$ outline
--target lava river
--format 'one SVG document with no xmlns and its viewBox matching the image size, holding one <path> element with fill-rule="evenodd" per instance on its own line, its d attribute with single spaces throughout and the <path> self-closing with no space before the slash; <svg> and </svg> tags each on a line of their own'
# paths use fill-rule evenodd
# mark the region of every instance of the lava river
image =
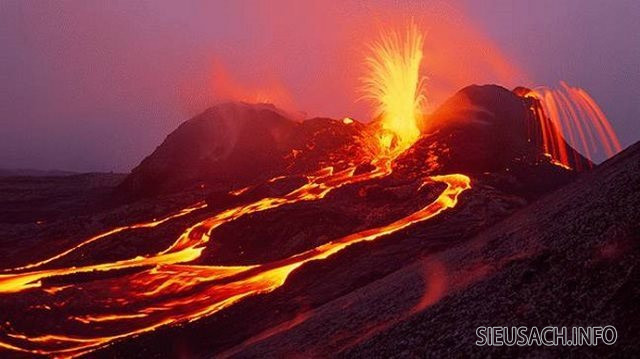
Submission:
<svg viewBox="0 0 640 359">
<path fill-rule="evenodd" d="M 338 171 L 328 167 L 309 175 L 304 185 L 280 197 L 263 198 L 254 202 L 226 209 L 187 228 L 168 248 L 155 254 L 108 262 L 73 266 L 56 265 L 59 260 L 94 242 L 113 240 L 111 235 L 134 229 L 151 231 L 155 226 L 206 208 L 205 203 L 199 203 L 159 220 L 115 228 L 91 238 L 50 258 L 7 270 L 0 274 L 0 294 L 20 308 L 19 313 L 5 317 L 0 324 L 0 347 L 8 350 L 61 357 L 78 356 L 95 350 L 116 340 L 137 335 L 167 325 L 192 321 L 217 312 L 248 296 L 267 293 L 283 285 L 292 271 L 309 261 L 324 259 L 355 243 L 374 240 L 435 216 L 447 209 L 455 206 L 461 193 L 471 187 L 469 177 L 461 174 L 434 176 L 422 179 L 424 183 L 441 182 L 447 186 L 434 201 L 407 216 L 382 226 L 354 233 L 280 260 L 243 266 L 197 265 L 189 264 L 200 257 L 218 227 L 249 214 L 268 210 L 302 201 L 320 200 L 337 188 L 387 176 L 392 173 L 391 161 L 418 139 L 419 131 L 415 121 L 422 116 L 421 107 L 424 98 L 419 71 L 422 57 L 422 36 L 413 24 L 404 34 L 389 33 L 372 47 L 374 53 L 366 60 L 371 73 L 365 82 L 364 90 L 366 97 L 376 100 L 376 110 L 382 114 L 381 132 L 373 140 L 380 140 L 381 149 L 371 162 L 373 171 L 361 173 L 354 167 Z M 86 280 L 93 273 L 105 273 L 100 279 Z M 53 284 L 56 280 L 66 285 Z"/>
<path fill-rule="evenodd" d="M 92 242 L 109 239 L 110 235 L 132 229 L 146 228 L 150 230 L 157 225 L 206 207 L 202 202 L 159 220 L 116 228 L 91 238 L 51 258 L 8 270 L 0 276 L 0 295 L 11 296 L 17 301 L 28 303 L 28 307 L 42 309 L 38 317 L 22 316 L 0 325 L 0 347 L 14 351 L 63 357 L 73 357 L 92 351 L 115 340 L 136 335 L 169 324 L 196 320 L 225 308 L 247 296 L 270 292 L 283 284 L 291 272 L 308 261 L 325 259 L 354 243 L 373 240 L 435 216 L 444 210 L 456 206 L 459 194 L 470 188 L 470 180 L 466 175 L 456 174 L 428 177 L 423 183 L 442 182 L 447 186 L 435 200 L 414 213 L 383 226 L 354 233 L 284 259 L 267 263 L 245 266 L 212 266 L 187 264 L 199 257 L 217 227 L 246 215 L 301 201 L 319 200 L 336 188 L 389 175 L 391 171 L 390 160 L 384 159 L 375 161 L 376 169 L 368 173 L 355 174 L 355 167 L 335 172 L 330 167 L 309 176 L 306 184 L 281 197 L 261 199 L 255 202 L 224 210 L 188 228 L 165 250 L 154 255 L 143 256 L 106 263 L 48 269 L 39 269 L 45 264 L 51 263 Z M 64 285 L 46 285 L 42 279 L 61 277 L 71 280 L 68 275 L 96 272 L 111 272 L 109 278 Z M 44 324 L 34 327 L 34 320 Z M 64 296 L 56 295 L 64 290 Z"/>
</svg>

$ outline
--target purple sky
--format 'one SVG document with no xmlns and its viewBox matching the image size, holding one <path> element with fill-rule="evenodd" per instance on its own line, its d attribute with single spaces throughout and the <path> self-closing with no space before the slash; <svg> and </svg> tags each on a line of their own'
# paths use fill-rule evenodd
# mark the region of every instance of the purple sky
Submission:
<svg viewBox="0 0 640 359">
<path fill-rule="evenodd" d="M 366 103 L 356 101 L 364 45 L 383 26 L 401 24 L 413 18 L 426 33 L 425 68 L 430 101 L 434 106 L 465 84 L 494 82 L 510 87 L 520 84 L 555 86 L 561 80 L 584 88 L 598 101 L 617 132 L 624 147 L 640 139 L 640 1 L 594 1 L 472 1 L 382 1 L 377 3 L 358 1 L 312 2 L 284 1 L 76 1 L 0 0 L 0 69 L 2 122 L 0 128 L 0 168 L 28 168 L 85 171 L 128 171 L 157 146 L 174 127 L 220 99 L 267 96 L 291 110 L 334 117 L 351 116 L 366 120 L 370 110 Z"/>
</svg>

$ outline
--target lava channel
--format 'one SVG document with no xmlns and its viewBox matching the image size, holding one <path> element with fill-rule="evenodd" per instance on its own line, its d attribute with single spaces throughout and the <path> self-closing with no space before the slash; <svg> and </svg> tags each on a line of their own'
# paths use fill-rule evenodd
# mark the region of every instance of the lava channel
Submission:
<svg viewBox="0 0 640 359">
<path fill-rule="evenodd" d="M 213 314 L 248 296 L 271 292 L 282 285 L 292 271 L 309 261 L 324 259 L 355 243 L 374 240 L 435 216 L 447 209 L 455 206 L 461 193 L 471 187 L 469 177 L 459 174 L 432 176 L 424 181 L 443 182 L 447 186 L 437 199 L 421 209 L 387 225 L 354 233 L 284 259 L 267 263 L 245 266 L 211 266 L 186 264 L 198 258 L 211 238 L 212 231 L 219 226 L 249 214 L 297 202 L 319 200 L 336 188 L 389 175 L 391 171 L 390 159 L 379 159 L 374 162 L 376 169 L 367 173 L 355 174 L 355 167 L 334 173 L 331 167 L 308 177 L 308 183 L 282 197 L 261 199 L 255 202 L 225 210 L 188 228 L 165 250 L 154 255 L 138 257 L 106 263 L 49 269 L 32 270 L 65 256 L 90 242 L 108 239 L 111 234 L 134 228 L 149 228 L 204 207 L 203 203 L 197 204 L 158 221 L 120 227 L 91 238 L 51 258 L 15 268 L 0 276 L 0 293 L 25 306 L 25 311 L 36 309 L 43 324 L 36 329 L 28 321 L 35 318 L 16 318 L 0 327 L 0 347 L 16 351 L 60 357 L 73 357 L 90 352 L 116 340 L 151 331 L 161 326 L 191 321 Z M 117 273 L 107 279 L 56 286 L 43 284 L 43 279 L 97 271 L 112 271 L 137 267 L 137 272 Z"/>
</svg>

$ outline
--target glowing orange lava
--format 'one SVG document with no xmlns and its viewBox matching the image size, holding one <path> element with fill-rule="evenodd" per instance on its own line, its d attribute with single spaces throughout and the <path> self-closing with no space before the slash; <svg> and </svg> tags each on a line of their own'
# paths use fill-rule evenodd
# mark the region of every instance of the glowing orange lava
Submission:
<svg viewBox="0 0 640 359">
<path fill-rule="evenodd" d="M 423 55 L 423 37 L 415 24 L 411 24 L 404 34 L 392 31 L 382 33 L 381 39 L 371 46 L 371 54 L 366 60 L 368 75 L 363 78 L 363 88 L 364 98 L 373 100 L 377 114 L 381 117 L 383 133 L 379 134 L 381 147 L 390 152 L 392 156 L 405 150 L 418 139 L 421 133 L 416 123 L 422 115 L 422 107 L 425 99 L 424 94 L 423 78 L 420 74 L 420 67 Z"/>
<path fill-rule="evenodd" d="M 371 48 L 375 54 L 366 61 L 372 73 L 365 81 L 368 97 L 375 99 L 382 118 L 381 149 L 370 163 L 374 169 L 360 174 L 355 166 L 337 172 L 330 166 L 307 175 L 306 184 L 280 197 L 269 197 L 223 210 L 189 227 L 164 250 L 154 254 L 107 262 L 64 267 L 57 261 L 93 242 L 109 240 L 112 234 L 135 229 L 151 229 L 161 224 L 206 208 L 206 203 L 198 203 L 159 220 L 119 227 L 92 237 L 52 257 L 4 271 L 0 276 L 0 295 L 11 296 L 13 303 L 22 303 L 28 296 L 30 308 L 47 311 L 48 324 L 36 328 L 18 320 L 0 325 L 0 347 L 21 352 L 66 357 L 78 356 L 92 351 L 116 340 L 151 331 L 161 326 L 192 321 L 217 312 L 248 296 L 271 292 L 283 284 L 292 271 L 310 261 L 324 259 L 356 243 L 374 240 L 431 218 L 456 205 L 460 194 L 471 187 L 470 178 L 461 174 L 425 177 L 420 187 L 432 182 L 442 182 L 447 186 L 434 201 L 407 216 L 386 225 L 357 232 L 280 260 L 241 266 L 201 265 L 188 264 L 199 258 L 211 239 L 216 228 L 250 214 L 269 210 L 299 202 L 320 200 L 337 188 L 388 176 L 392 173 L 391 160 L 418 139 L 420 133 L 416 124 L 424 98 L 419 70 L 422 54 L 422 37 L 412 25 L 404 38 L 396 33 L 389 33 Z M 74 282 L 75 274 L 109 272 L 108 278 Z M 228 193 L 237 197 L 252 187 L 245 187 Z M 343 118 L 343 125 L 354 125 L 352 118 Z M 66 283 L 54 285 L 48 279 Z M 267 182 L 284 178 L 279 176 Z"/>
<path fill-rule="evenodd" d="M 68 333 L 37 334 L 6 330 L 0 347 L 31 353 L 61 356 L 74 356 L 85 353 L 112 341 L 152 330 L 160 326 L 183 321 L 191 321 L 216 312 L 249 295 L 269 292 L 282 285 L 291 272 L 308 261 L 324 259 L 355 243 L 374 240 L 435 216 L 444 210 L 456 206 L 459 194 L 471 187 L 469 178 L 463 175 L 434 176 L 426 180 L 446 183 L 447 187 L 434 202 L 419 210 L 388 225 L 359 232 L 340 238 L 307 251 L 278 261 L 250 266 L 206 266 L 181 264 L 198 258 L 216 227 L 245 215 L 299 201 L 320 199 L 332 190 L 342 186 L 384 176 L 390 173 L 389 162 L 383 162 L 372 172 L 354 175 L 354 168 L 335 173 L 330 169 L 315 177 L 310 177 L 308 183 L 280 198 L 266 198 L 249 204 L 228 209 L 189 228 L 166 250 L 154 255 L 113 262 L 77 267 L 70 267 L 4 274 L 0 278 L 0 293 L 17 295 L 30 290 L 40 290 L 51 295 L 43 297 L 50 312 L 79 310 L 60 319 L 72 323 L 64 328 L 71 328 Z M 60 290 L 73 291 L 91 291 L 95 307 L 87 306 L 81 297 L 71 296 L 61 307 L 50 290 L 58 287 L 43 286 L 41 279 L 94 271 L 112 271 L 118 269 L 148 266 L 152 268 L 96 283 L 85 283 L 67 286 Z M 80 247 L 80 245 L 47 260 L 37 263 L 50 263 Z M 122 228 L 139 228 L 152 227 L 150 222 Z M 32 268 L 41 264 L 34 263 L 20 268 Z M 98 237 L 104 240 L 113 230 Z M 202 205 L 197 205 L 180 212 L 190 211 Z M 105 327 L 104 322 L 118 324 Z"/>
<path fill-rule="evenodd" d="M 601 151 L 609 158 L 621 150 L 621 145 L 611 125 L 601 109 L 594 100 L 584 89 L 570 86 L 562 81 L 559 89 L 553 89 L 541 87 L 524 94 L 525 97 L 531 97 L 539 100 L 539 105 L 534 106 L 532 110 L 539 122 L 540 129 L 544 151 L 549 154 L 556 163 L 565 167 L 572 167 L 572 162 L 579 165 L 580 161 L 576 158 L 571 158 L 565 143 L 565 139 L 573 147 L 587 158 L 592 159 Z"/>
</svg>

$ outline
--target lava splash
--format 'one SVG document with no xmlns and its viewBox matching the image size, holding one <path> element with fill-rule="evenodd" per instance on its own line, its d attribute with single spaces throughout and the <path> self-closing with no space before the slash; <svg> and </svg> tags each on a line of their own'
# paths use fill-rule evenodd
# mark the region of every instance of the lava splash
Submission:
<svg viewBox="0 0 640 359">
<path fill-rule="evenodd" d="M 301 174 L 305 183 L 282 195 L 268 196 L 214 210 L 202 201 L 158 220 L 118 227 L 92 237 L 51 257 L 5 270 L 0 275 L 0 293 L 18 306 L 21 313 L 36 313 L 41 324 L 34 328 L 31 318 L 16 315 L 0 326 L 0 347 L 14 351 L 60 357 L 73 357 L 88 353 L 121 339 L 132 337 L 167 325 L 184 323 L 212 315 L 249 296 L 268 293 L 282 286 L 293 271 L 310 261 L 323 260 L 356 243 L 375 240 L 428 220 L 457 205 L 460 195 L 471 188 L 471 177 L 459 173 L 440 175 L 417 171 L 411 174 L 422 186 L 440 182 L 446 186 L 435 200 L 390 223 L 354 232 L 285 258 L 246 265 L 193 265 L 215 238 L 217 228 L 250 215 L 302 202 L 318 201 L 337 189 L 384 178 L 396 174 L 393 162 L 422 137 L 417 123 L 423 117 L 424 83 L 420 73 L 423 39 L 414 24 L 405 33 L 389 32 L 371 46 L 372 55 L 365 60 L 370 73 L 363 80 L 364 97 L 374 100 L 378 127 L 371 137 L 375 150 L 370 158 L 340 159 L 347 167 L 339 167 L 331 154 L 327 160 L 334 165 Z M 561 164 L 569 167 L 570 161 L 564 147 L 564 137 L 583 143 L 588 155 L 593 143 L 603 142 L 607 151 L 619 150 L 619 143 L 606 119 L 593 100 L 582 90 L 565 86 L 562 94 L 543 89 L 526 91 L 522 96 L 539 101 L 530 109 L 540 125 L 543 149 Z M 113 240 L 113 235 L 133 230 L 153 231 L 158 225 L 186 217 L 198 211 L 207 212 L 208 217 L 190 225 L 163 250 L 153 254 L 106 262 L 66 266 L 59 263 L 93 242 Z M 443 143 L 429 142 L 429 148 L 443 145 L 440 155 L 457 151 Z M 107 274 L 96 280 L 77 280 L 80 275 Z M 341 126 L 358 126 L 352 118 L 343 118 Z M 235 196 L 243 195 L 250 187 L 243 187 L 229 192 Z M 519 107 L 523 99 L 504 89 Z M 265 181 L 269 183 L 295 175 L 287 173 Z M 587 118 L 591 130 L 587 130 L 583 116 Z M 433 155 L 433 163 L 440 157 Z M 433 141 L 425 136 L 422 140 Z"/>
<path fill-rule="evenodd" d="M 565 144 L 567 140 L 571 146 L 591 160 L 598 154 L 604 154 L 607 158 L 612 156 L 621 150 L 621 145 L 617 136 L 602 110 L 588 92 L 581 88 L 571 86 L 562 80 L 559 88 L 538 87 L 532 90 L 520 88 L 519 95 L 537 100 L 531 109 L 537 119 L 542 145 L 547 154 L 560 165 L 569 168 L 574 164 L 580 171 L 580 162 L 576 157 L 576 152 L 571 156 Z"/>
<path fill-rule="evenodd" d="M 424 79 L 420 73 L 420 67 L 423 55 L 423 37 L 415 24 L 411 24 L 404 34 L 396 31 L 383 32 L 381 38 L 371 46 L 371 54 L 366 60 L 368 75 L 363 78 L 363 97 L 372 100 L 375 104 L 375 108 L 381 120 L 383 130 L 379 136 L 382 149 L 390 152 L 395 155 L 405 150 L 419 138 L 420 131 L 416 123 L 422 115 L 422 107 L 425 100 L 424 89 Z"/>
</svg>

